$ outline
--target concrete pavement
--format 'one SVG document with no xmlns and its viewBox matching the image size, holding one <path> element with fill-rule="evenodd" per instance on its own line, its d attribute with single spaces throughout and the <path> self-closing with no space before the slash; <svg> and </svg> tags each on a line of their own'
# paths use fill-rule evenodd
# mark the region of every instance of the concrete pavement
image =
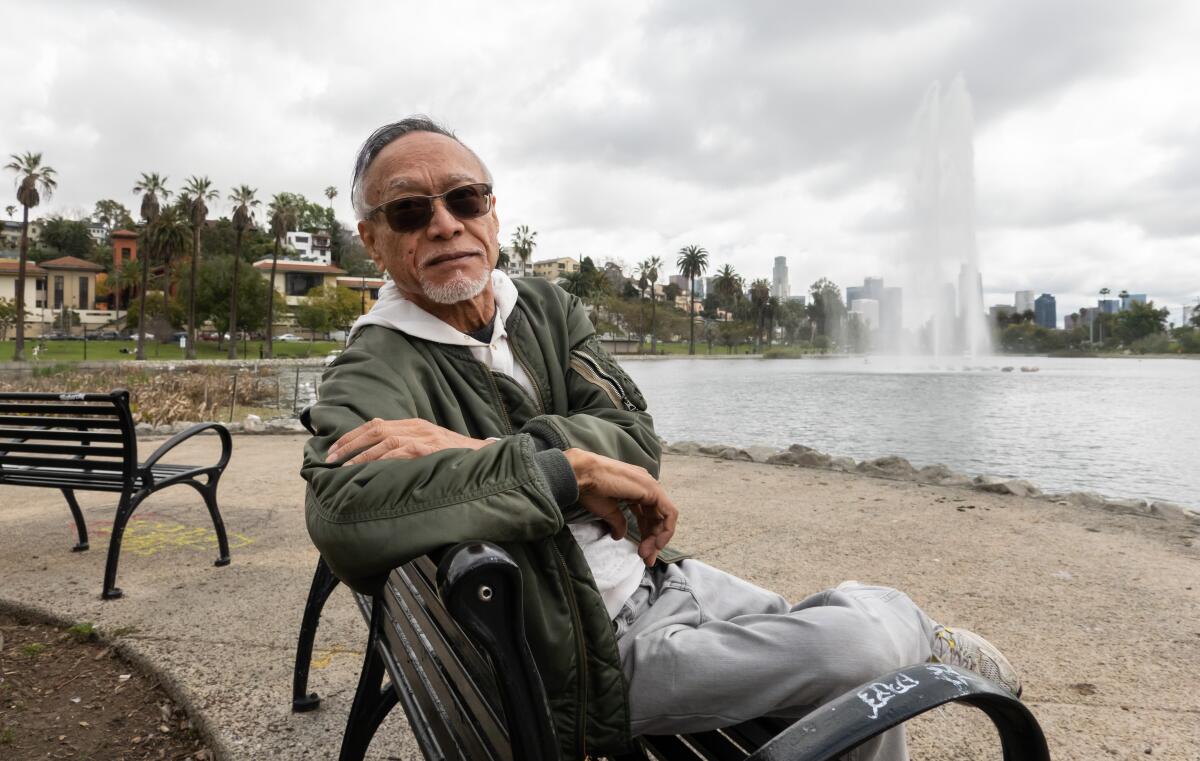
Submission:
<svg viewBox="0 0 1200 761">
<path fill-rule="evenodd" d="M 1046 729 L 1055 759 L 1159 758 L 1195 761 L 1200 750 L 1200 544 L 1194 525 L 1026 499 L 835 472 L 668 455 L 662 479 L 682 510 L 677 544 L 710 562 L 795 599 L 848 578 L 887 584 L 905 590 L 937 620 L 978 630 L 1003 648 L 1024 673 L 1027 702 Z M 113 495 L 79 494 L 92 536 L 92 551 L 72 554 L 73 530 L 69 511 L 58 491 L 0 486 L 0 604 L 31 608 L 68 622 L 89 621 L 127 653 L 158 671 L 174 695 L 191 708 L 222 759 L 335 759 L 362 655 L 365 627 L 344 588 L 331 599 L 322 622 L 309 686 L 325 698 L 320 711 L 297 716 L 289 712 L 292 659 L 300 616 L 317 556 L 303 528 L 303 484 L 297 474 L 303 436 L 236 436 L 232 462 L 220 488 L 221 505 L 232 544 L 232 565 L 214 569 L 215 543 L 203 504 L 192 490 L 171 489 L 148 499 L 129 526 L 118 576 L 125 598 L 104 603 L 99 596 Z M 982 713 L 949 707 L 912 723 L 914 757 L 999 758 L 994 735 Z M 371 759 L 419 759 L 399 710 L 380 728 Z M 176 461 L 201 462 L 216 455 L 214 441 L 193 441 L 180 450 Z"/>
</svg>

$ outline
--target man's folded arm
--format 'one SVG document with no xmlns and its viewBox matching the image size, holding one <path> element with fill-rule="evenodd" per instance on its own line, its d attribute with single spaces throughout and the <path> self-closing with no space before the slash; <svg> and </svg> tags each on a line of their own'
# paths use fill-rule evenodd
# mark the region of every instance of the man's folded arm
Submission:
<svg viewBox="0 0 1200 761">
<path fill-rule="evenodd" d="M 385 459 L 349 465 L 326 461 L 330 446 L 342 436 L 374 417 L 391 420 L 418 417 L 403 401 L 410 395 L 391 380 L 392 374 L 374 366 L 383 360 L 373 358 L 347 358 L 346 365 L 356 365 L 352 373 L 332 368 L 321 388 L 323 398 L 310 415 L 316 434 L 306 445 L 302 474 L 309 485 L 305 514 L 310 536 L 338 578 L 360 591 L 367 591 L 392 568 L 448 544 L 479 539 L 500 542 L 530 541 L 550 536 L 563 527 L 562 504 L 572 504 L 577 497 L 573 478 L 566 478 L 562 468 L 571 469 L 560 451 L 539 453 L 531 435 L 511 436 L 478 449 L 447 449 L 412 459 Z"/>
</svg>

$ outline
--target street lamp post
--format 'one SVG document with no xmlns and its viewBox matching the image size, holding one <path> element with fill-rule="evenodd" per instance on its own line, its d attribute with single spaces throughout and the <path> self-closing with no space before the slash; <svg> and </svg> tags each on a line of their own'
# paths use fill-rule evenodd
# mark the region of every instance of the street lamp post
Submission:
<svg viewBox="0 0 1200 761">
<path fill-rule="evenodd" d="M 365 301 L 366 293 L 365 276 L 360 276 L 361 278 L 360 310 L 360 316 L 365 314 Z"/>
</svg>

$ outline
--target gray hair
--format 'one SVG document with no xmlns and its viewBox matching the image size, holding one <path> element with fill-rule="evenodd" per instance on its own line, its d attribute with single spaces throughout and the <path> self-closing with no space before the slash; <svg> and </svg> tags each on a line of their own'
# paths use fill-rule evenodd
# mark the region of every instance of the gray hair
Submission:
<svg viewBox="0 0 1200 761">
<path fill-rule="evenodd" d="M 484 162 L 450 130 L 424 115 L 416 115 L 382 126 L 377 129 L 364 141 L 357 154 L 351 188 L 351 201 L 356 217 L 360 220 L 366 219 L 370 210 L 365 198 L 364 178 L 370 166 L 381 151 L 392 142 L 415 132 L 427 132 L 442 135 L 454 140 L 464 147 L 479 163 L 484 173 L 486 183 L 492 184 L 492 176 Z"/>
</svg>

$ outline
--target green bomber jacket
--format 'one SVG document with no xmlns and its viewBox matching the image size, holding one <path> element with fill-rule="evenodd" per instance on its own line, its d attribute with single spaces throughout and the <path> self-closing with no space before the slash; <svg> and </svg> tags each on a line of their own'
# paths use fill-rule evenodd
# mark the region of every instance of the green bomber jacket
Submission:
<svg viewBox="0 0 1200 761">
<path fill-rule="evenodd" d="M 515 279 L 519 297 L 505 324 L 513 354 L 536 388 L 533 398 L 508 375 L 492 371 L 462 347 L 431 342 L 377 325 L 366 326 L 325 372 L 310 419 L 316 433 L 305 446 L 302 474 L 307 481 L 306 518 L 309 535 L 334 573 L 354 590 L 373 592 L 391 569 L 438 548 L 464 541 L 487 540 L 506 548 L 522 569 L 526 633 L 548 696 L 563 759 L 580 759 L 590 754 L 625 753 L 631 744 L 626 689 L 611 623 L 582 552 L 565 524 L 564 513 L 534 457 L 540 447 L 580 448 L 644 467 L 657 478 L 661 452 L 643 396 L 622 369 L 603 349 L 579 300 L 541 278 Z M 324 462 L 329 447 L 342 435 L 370 419 L 422 418 L 467 436 L 500 440 L 479 450 L 451 449 L 410 460 L 384 460 L 342 467 Z M 682 557 L 669 547 L 660 556 L 665 563 Z"/>
</svg>

